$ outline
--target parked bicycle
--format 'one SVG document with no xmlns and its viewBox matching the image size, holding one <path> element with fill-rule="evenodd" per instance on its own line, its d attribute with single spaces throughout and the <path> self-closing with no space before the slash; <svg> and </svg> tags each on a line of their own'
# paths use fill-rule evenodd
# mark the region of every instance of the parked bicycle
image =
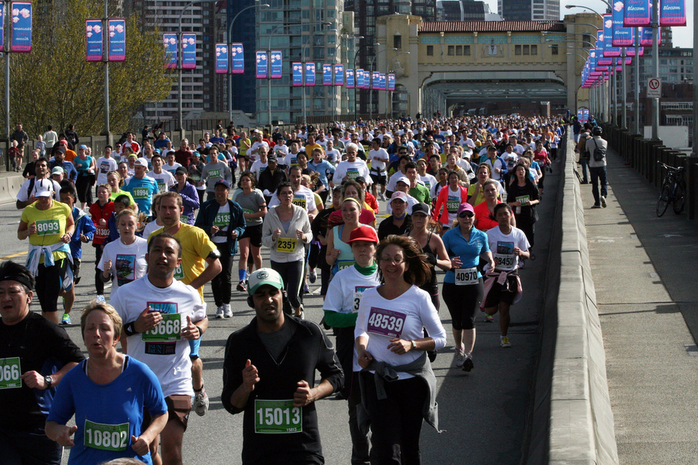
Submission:
<svg viewBox="0 0 698 465">
<path fill-rule="evenodd" d="M 686 187 L 684 177 L 685 167 L 673 167 L 659 161 L 657 163 L 662 167 L 668 171 L 662 185 L 656 208 L 656 213 L 659 218 L 665 213 L 670 203 L 672 204 L 674 212 L 678 215 L 683 211 L 685 204 Z"/>
</svg>

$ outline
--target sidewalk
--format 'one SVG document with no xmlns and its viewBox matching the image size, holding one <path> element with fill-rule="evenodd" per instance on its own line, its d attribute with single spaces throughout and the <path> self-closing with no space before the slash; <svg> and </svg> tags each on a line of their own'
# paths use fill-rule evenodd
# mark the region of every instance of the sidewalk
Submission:
<svg viewBox="0 0 698 465">
<path fill-rule="evenodd" d="M 693 270 L 698 262 L 698 223 L 688 221 L 685 214 L 677 217 L 670 209 L 662 218 L 656 218 L 655 209 L 658 193 L 616 154 L 609 151 L 608 179 L 609 183 L 608 208 L 592 210 L 593 198 L 590 184 L 582 187 L 589 252 L 606 352 L 607 372 L 620 463 L 634 465 L 668 463 L 684 464 L 695 463 L 698 452 L 698 356 L 695 340 L 698 331 L 698 283 Z"/>
</svg>

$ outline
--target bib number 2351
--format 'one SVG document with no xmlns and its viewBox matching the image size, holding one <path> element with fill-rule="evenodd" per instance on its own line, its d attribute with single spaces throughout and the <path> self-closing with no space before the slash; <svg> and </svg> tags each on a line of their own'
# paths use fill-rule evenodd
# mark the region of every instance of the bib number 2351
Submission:
<svg viewBox="0 0 698 465">
<path fill-rule="evenodd" d="M 255 399 L 255 432 L 262 434 L 286 434 L 302 432 L 302 408 L 293 406 L 293 400 L 271 400 Z"/>
</svg>

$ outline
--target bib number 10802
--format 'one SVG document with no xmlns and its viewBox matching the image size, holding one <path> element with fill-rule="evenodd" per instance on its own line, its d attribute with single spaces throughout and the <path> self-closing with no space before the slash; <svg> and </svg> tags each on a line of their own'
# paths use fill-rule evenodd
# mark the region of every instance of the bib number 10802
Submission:
<svg viewBox="0 0 698 465">
<path fill-rule="evenodd" d="M 302 408 L 293 406 L 293 400 L 271 400 L 255 399 L 255 432 L 265 434 L 285 434 L 302 432 Z"/>
<path fill-rule="evenodd" d="M 125 423 L 116 425 L 104 424 L 96 423 L 85 419 L 84 436 L 84 445 L 91 448 L 109 451 L 125 451 L 128 445 L 129 435 L 129 423 Z"/>
</svg>

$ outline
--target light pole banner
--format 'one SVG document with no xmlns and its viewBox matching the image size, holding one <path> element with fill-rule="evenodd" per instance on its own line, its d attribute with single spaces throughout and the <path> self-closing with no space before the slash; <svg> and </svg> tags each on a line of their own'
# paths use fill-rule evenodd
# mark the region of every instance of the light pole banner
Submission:
<svg viewBox="0 0 698 465">
<path fill-rule="evenodd" d="M 281 79 L 283 74 L 283 70 L 282 51 L 271 51 L 271 79 Z"/>
<path fill-rule="evenodd" d="M 216 74 L 228 74 L 228 47 L 226 43 L 217 43 L 216 46 Z"/>
<path fill-rule="evenodd" d="M 181 39 L 182 69 L 196 69 L 196 33 L 183 33 Z"/>
<path fill-rule="evenodd" d="M 386 77 L 387 77 L 385 73 L 379 73 L 379 90 L 383 90 L 383 91 L 387 90 L 386 81 Z"/>
<path fill-rule="evenodd" d="M 294 87 L 303 86 L 303 68 L 302 63 L 298 62 L 294 62 L 292 65 L 292 84 Z"/>
<path fill-rule="evenodd" d="M 165 69 L 176 69 L 178 60 L 177 33 L 163 33 L 163 42 L 165 54 L 166 61 L 165 62 Z"/>
<path fill-rule="evenodd" d="M 635 48 L 633 47 L 627 47 L 626 50 L 626 55 L 629 57 L 634 57 L 635 55 Z M 644 54 L 644 47 L 638 47 L 639 55 L 639 56 L 643 56 Z"/>
<path fill-rule="evenodd" d="M 640 44 L 642 46 L 652 46 L 653 39 L 652 28 L 650 27 L 643 27 L 642 30 Z M 661 45 L 661 32 L 658 35 L 658 45 Z"/>
<path fill-rule="evenodd" d="M 624 26 L 628 27 L 647 26 L 651 26 L 651 13 L 649 0 L 625 0 L 624 17 Z"/>
<path fill-rule="evenodd" d="M 244 74 L 244 51 L 242 43 L 232 43 L 231 49 L 232 65 L 232 74 Z"/>
<path fill-rule="evenodd" d="M 370 89 L 376 90 L 380 90 L 380 73 L 377 71 L 373 71 L 372 74 L 372 78 L 370 84 Z"/>
<path fill-rule="evenodd" d="M 0 51 L 4 51 L 5 42 L 4 41 L 5 29 L 4 31 L 5 15 L 5 5 L 4 3 L 0 3 Z"/>
<path fill-rule="evenodd" d="M 596 47 L 597 55 L 597 65 L 608 66 L 612 64 L 611 58 L 605 57 L 604 52 L 605 45 L 604 36 L 603 30 L 599 30 L 597 33 L 597 43 L 596 41 L 597 49 Z"/>
<path fill-rule="evenodd" d="M 305 63 L 305 86 L 315 86 L 316 72 L 315 64 L 314 62 L 312 63 Z"/>
<path fill-rule="evenodd" d="M 355 86 L 355 71 L 352 69 L 347 69 L 346 72 L 346 87 L 349 89 L 353 89 Z"/>
<path fill-rule="evenodd" d="M 108 32 L 109 36 L 108 43 L 108 61 L 120 62 L 125 60 L 125 41 L 126 43 L 125 23 L 125 19 L 110 19 L 108 22 Z"/>
<path fill-rule="evenodd" d="M 604 52 L 603 50 L 604 57 L 613 57 L 620 56 L 621 52 L 619 47 L 613 47 L 612 43 L 613 35 L 613 24 L 612 15 L 608 14 L 603 15 L 604 23 Z"/>
<path fill-rule="evenodd" d="M 344 65 L 340 64 L 335 64 L 334 67 L 334 85 L 337 86 L 343 86 L 344 82 Z"/>
<path fill-rule="evenodd" d="M 632 28 L 626 27 L 623 26 L 623 11 L 624 13 L 623 1 L 619 0 L 613 4 L 612 21 L 613 21 L 612 32 L 612 45 L 621 47 L 633 45 L 633 32 Z"/>
<path fill-rule="evenodd" d="M 323 85 L 325 86 L 329 86 L 333 85 L 332 74 L 332 65 L 330 64 L 323 64 L 322 68 L 323 72 Z"/>
<path fill-rule="evenodd" d="M 394 91 L 395 89 L 395 75 L 392 73 L 391 72 L 388 76 L 387 82 L 388 84 L 388 91 Z"/>
<path fill-rule="evenodd" d="M 268 66 L 267 51 L 256 51 L 256 79 L 267 79 L 267 70 Z"/>
<path fill-rule="evenodd" d="M 32 41 L 32 3 L 28 2 L 11 2 L 11 31 L 10 50 L 13 52 L 20 52 L 27 53 L 31 51 Z"/>
<path fill-rule="evenodd" d="M 98 62 L 102 60 L 103 56 L 103 37 L 102 20 L 98 19 L 88 19 L 86 22 L 86 62 Z"/>
<path fill-rule="evenodd" d="M 363 89 L 364 87 L 364 71 L 361 69 L 356 69 L 355 72 L 356 79 L 356 83 L 355 87 L 358 89 Z"/>
<path fill-rule="evenodd" d="M 686 15 L 685 0 L 662 0 L 659 5 L 660 10 L 659 19 L 659 26 L 686 26 Z"/>
</svg>

